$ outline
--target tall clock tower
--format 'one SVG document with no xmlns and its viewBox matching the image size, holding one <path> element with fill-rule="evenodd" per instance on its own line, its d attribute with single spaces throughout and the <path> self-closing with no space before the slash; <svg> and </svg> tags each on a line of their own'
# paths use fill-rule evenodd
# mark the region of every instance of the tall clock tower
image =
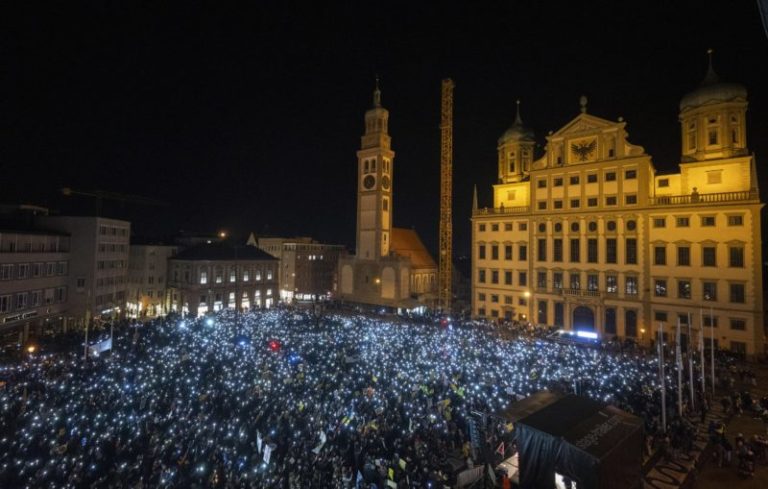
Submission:
<svg viewBox="0 0 768 489">
<path fill-rule="evenodd" d="M 358 163 L 357 232 L 357 244 L 356 257 L 365 260 L 376 260 L 389 255 L 390 249 L 392 222 L 392 185 L 394 152 L 390 149 L 391 139 L 388 133 L 388 111 L 381 106 L 381 94 L 377 81 L 373 96 L 373 107 L 365 113 L 365 132 L 361 139 L 361 148 L 357 151 Z"/>
</svg>

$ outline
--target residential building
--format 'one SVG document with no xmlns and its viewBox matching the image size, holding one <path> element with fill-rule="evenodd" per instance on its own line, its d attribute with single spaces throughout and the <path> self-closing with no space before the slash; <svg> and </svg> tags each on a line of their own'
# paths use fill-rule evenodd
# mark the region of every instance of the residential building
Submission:
<svg viewBox="0 0 768 489">
<path fill-rule="evenodd" d="M 68 234 L 60 232 L 33 228 L 19 229 L 0 227 L 0 344 L 23 343 L 28 342 L 30 335 L 39 336 L 48 331 L 63 331 L 67 325 L 67 310 L 70 252 L 70 238 Z"/>
<path fill-rule="evenodd" d="M 198 245 L 179 252 L 169 259 L 168 288 L 169 310 L 187 314 L 200 315 L 226 308 L 242 310 L 253 308 L 271 308 L 279 300 L 278 281 L 278 260 L 260 249 L 250 246 L 236 246 L 225 241 L 216 243 Z"/>
<path fill-rule="evenodd" d="M 92 320 L 99 322 L 122 317 L 125 311 L 129 254 L 130 222 L 102 217 L 84 216 L 41 216 L 36 221 L 39 225 L 68 234 L 70 238 L 70 255 L 68 283 L 68 313 L 81 326 Z"/>
<path fill-rule="evenodd" d="M 720 82 L 711 67 L 699 88 L 685 96 L 680 103 L 681 153 L 678 173 L 660 174 L 642 147 L 628 142 L 627 122 L 607 120 L 587 113 L 587 99 L 582 97 L 580 114 L 546 139 L 545 153 L 535 160 L 533 131 L 523 125 L 519 111 L 512 127 L 498 140 L 498 184 L 493 186 L 493 208 L 474 206 L 472 221 L 473 265 L 472 311 L 475 317 L 521 320 L 573 329 L 595 330 L 600 336 L 630 338 L 646 344 L 656 338 L 660 326 L 669 335 L 680 321 L 686 342 L 689 322 L 694 335 L 715 336 L 718 346 L 749 355 L 764 351 L 760 202 L 755 157 L 748 152 L 746 123 L 747 93 L 742 85 Z"/>
<path fill-rule="evenodd" d="M 340 245 L 333 245 L 320 243 L 308 237 L 287 238 L 275 237 L 262 237 L 255 240 L 255 245 L 259 248 L 278 259 L 280 264 L 278 280 L 281 300 L 286 302 L 327 300 L 337 290 L 338 262 L 339 258 L 344 252 L 344 247 Z"/>
<path fill-rule="evenodd" d="M 133 241 L 130 246 L 127 297 L 127 312 L 133 317 L 154 317 L 165 314 L 168 302 L 167 293 L 167 275 L 168 260 L 177 254 L 178 246 L 154 242 Z"/>
</svg>

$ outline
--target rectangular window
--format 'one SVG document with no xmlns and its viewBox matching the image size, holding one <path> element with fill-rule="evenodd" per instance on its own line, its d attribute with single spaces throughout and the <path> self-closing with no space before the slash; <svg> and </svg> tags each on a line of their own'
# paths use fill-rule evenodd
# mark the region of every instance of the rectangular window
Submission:
<svg viewBox="0 0 768 489">
<path fill-rule="evenodd" d="M 12 278 L 13 272 L 13 265 L 11 264 L 3 264 L 0 268 L 0 279 L 5 280 L 9 280 Z"/>
<path fill-rule="evenodd" d="M 686 246 L 677 246 L 677 266 L 690 266 L 690 247 Z"/>
<path fill-rule="evenodd" d="M 716 223 L 715 216 L 702 216 L 701 219 L 701 226 L 704 227 L 711 227 L 715 226 Z"/>
<path fill-rule="evenodd" d="M 728 226 L 743 226 L 743 216 L 741 215 L 732 215 L 728 216 Z"/>
<path fill-rule="evenodd" d="M 491 283 L 494 284 L 498 284 L 499 282 L 499 272 L 496 270 L 492 270 L 491 273 Z"/>
<path fill-rule="evenodd" d="M 618 282 L 617 275 L 609 274 L 606 277 L 606 292 L 611 293 L 609 294 L 614 294 L 618 293 Z"/>
<path fill-rule="evenodd" d="M 546 188 L 547 186 L 547 180 L 542 178 L 537 180 L 537 187 L 540 188 Z"/>
<path fill-rule="evenodd" d="M 478 308 L 478 315 L 481 316 L 485 316 L 486 314 L 486 309 L 484 308 Z"/>
<path fill-rule="evenodd" d="M 744 268 L 744 248 L 740 247 L 729 247 L 729 266 L 731 267 Z"/>
<path fill-rule="evenodd" d="M 563 240 L 560 238 L 554 238 L 553 241 L 553 261 L 558 262 L 562 262 L 563 258 Z"/>
<path fill-rule="evenodd" d="M 597 181 L 597 174 L 588 174 L 587 177 L 587 183 L 596 183 Z"/>
<path fill-rule="evenodd" d="M 607 196 L 606 199 L 606 205 L 609 206 L 615 206 L 617 203 L 617 197 L 615 196 Z"/>
<path fill-rule="evenodd" d="M 554 200 L 553 203 L 553 208 L 556 209 L 562 209 L 563 207 L 563 201 L 561 200 Z"/>
<path fill-rule="evenodd" d="M 499 256 L 499 249 L 498 245 L 491 245 L 491 259 L 494 260 L 498 260 Z"/>
<path fill-rule="evenodd" d="M 741 355 L 746 355 L 746 343 L 744 342 L 736 341 L 732 341 L 730 342 L 731 348 L 731 352 Z"/>
<path fill-rule="evenodd" d="M 527 231 L 527 223 L 525 222 L 520 222 L 519 221 L 518 226 L 519 231 Z"/>
<path fill-rule="evenodd" d="M 504 274 L 504 281 L 505 285 L 512 285 L 512 272 L 510 271 L 505 271 Z"/>
<path fill-rule="evenodd" d="M 563 178 L 561 177 L 557 177 L 553 179 L 553 186 L 555 187 L 559 187 L 563 185 Z"/>
<path fill-rule="evenodd" d="M 499 296 L 496 294 L 492 294 L 491 297 L 491 302 L 494 303 L 498 303 L 499 301 Z"/>
<path fill-rule="evenodd" d="M 484 232 L 486 229 L 486 225 L 484 224 L 479 224 L 478 228 L 480 232 Z"/>
<path fill-rule="evenodd" d="M 704 327 L 713 327 L 717 328 L 718 326 L 718 318 L 715 316 L 711 316 L 707 314 L 703 316 L 703 321 Z M 708 347 L 710 343 L 709 344 L 710 339 L 708 337 L 705 341 L 705 343 Z"/>
<path fill-rule="evenodd" d="M 587 290 L 590 291 L 597 291 L 599 288 L 599 276 L 596 274 L 588 274 L 587 277 Z"/>
<path fill-rule="evenodd" d="M 636 276 L 626 276 L 625 281 L 625 293 L 628 295 L 638 295 L 638 280 Z"/>
<path fill-rule="evenodd" d="M 605 175 L 605 181 L 616 181 L 616 173 L 614 172 L 606 172 Z"/>
<path fill-rule="evenodd" d="M 741 283 L 730 283 L 730 303 L 745 303 L 745 285 Z"/>
<path fill-rule="evenodd" d="M 713 267 L 716 266 L 716 247 L 712 246 L 702 246 L 702 266 L 709 266 Z"/>
<path fill-rule="evenodd" d="M 491 231 L 495 231 L 494 232 L 499 230 L 499 228 L 498 224 L 494 223 L 496 224 L 491 224 Z"/>
<path fill-rule="evenodd" d="M 541 272 L 537 272 L 537 288 L 539 289 L 546 290 L 547 288 L 547 272 L 539 271 Z"/>
<path fill-rule="evenodd" d="M 7 312 L 11 310 L 11 306 L 12 296 L 10 295 L 3 295 L 5 296 L 0 296 L 0 313 L 5 312 Z"/>
<path fill-rule="evenodd" d="M 571 199 L 570 202 L 570 207 L 573 208 L 579 208 L 580 206 L 580 199 Z"/>
<path fill-rule="evenodd" d="M 504 230 L 507 231 L 512 231 L 513 229 L 512 223 L 504 223 Z"/>
<path fill-rule="evenodd" d="M 506 295 L 504 297 L 504 304 L 509 305 L 510 305 L 513 303 L 512 298 L 512 296 Z"/>
<path fill-rule="evenodd" d="M 525 272 L 521 271 L 520 273 L 519 271 L 519 276 L 518 285 L 522 287 L 526 287 L 527 285 L 527 272 Z"/>
<path fill-rule="evenodd" d="M 626 238 L 626 257 L 625 264 L 637 264 L 637 238 Z"/>
<path fill-rule="evenodd" d="M 512 260 L 512 245 L 505 245 L 504 248 L 504 256 L 505 260 Z"/>
<path fill-rule="evenodd" d="M 628 205 L 632 205 L 637 204 L 637 195 L 633 194 L 631 194 L 625 196 L 625 204 Z"/>
<path fill-rule="evenodd" d="M 592 197 L 587 199 L 588 207 L 596 207 L 598 204 L 598 199 L 594 197 Z"/>
<path fill-rule="evenodd" d="M 486 281 L 486 271 L 482 269 L 480 270 L 478 270 L 478 282 L 481 283 L 485 283 Z"/>
<path fill-rule="evenodd" d="M 200 276 L 200 284 L 207 284 L 207 272 L 205 271 L 201 271 Z"/>
<path fill-rule="evenodd" d="M 537 204 L 538 210 L 546 210 L 547 208 L 547 202 L 545 201 L 539 201 Z"/>
<path fill-rule="evenodd" d="M 548 324 L 547 309 L 547 301 L 538 301 L 538 315 L 537 319 L 539 324 Z"/>
<path fill-rule="evenodd" d="M 678 298 L 685 299 L 691 299 L 691 284 L 689 280 L 678 280 Z"/>
<path fill-rule="evenodd" d="M 687 217 L 677 217 L 676 220 L 676 226 L 679 227 L 689 227 L 690 225 L 690 219 Z"/>
<path fill-rule="evenodd" d="M 578 272 L 571 272 L 570 275 L 570 288 L 573 289 L 580 289 L 580 273 Z"/>
<path fill-rule="evenodd" d="M 29 265 L 27 264 L 18 264 L 18 277 L 19 279 L 23 279 L 27 278 L 28 274 Z"/>
<path fill-rule="evenodd" d="M 625 180 L 636 179 L 637 175 L 636 170 L 629 170 L 625 171 Z"/>
<path fill-rule="evenodd" d="M 544 238 L 542 238 L 537 240 L 537 257 L 538 261 L 547 261 L 547 240 Z"/>
<path fill-rule="evenodd" d="M 703 282 L 702 287 L 703 296 L 703 300 L 708 301 L 717 301 L 717 282 Z"/>
<path fill-rule="evenodd" d="M 580 262 L 580 241 L 578 238 L 570 239 L 570 262 L 575 263 Z"/>
<path fill-rule="evenodd" d="M 656 321 L 663 322 L 667 322 L 667 313 L 663 311 L 655 311 L 654 316 L 654 320 Z"/>
<path fill-rule="evenodd" d="M 743 331 L 746 330 L 746 321 L 742 319 L 730 319 L 730 329 L 733 330 Z"/>
<path fill-rule="evenodd" d="M 26 308 L 27 306 L 27 293 L 25 292 L 23 293 L 18 293 L 16 296 L 16 308 L 17 310 Z"/>
<path fill-rule="evenodd" d="M 518 246 L 518 257 L 519 261 L 527 261 L 527 245 L 523 244 L 522 244 Z"/>
<path fill-rule="evenodd" d="M 613 264 L 617 263 L 617 238 L 606 238 L 606 263 Z"/>
<path fill-rule="evenodd" d="M 571 185 L 575 185 L 579 184 L 579 176 L 577 175 L 575 176 L 571 176 L 569 181 Z"/>
<path fill-rule="evenodd" d="M 562 289 L 563 285 L 563 273 L 561 272 L 553 272 L 553 289 L 558 290 Z"/>
<path fill-rule="evenodd" d="M 589 238 L 587 241 L 587 263 L 598 263 L 598 242 L 596 238 Z"/>
<path fill-rule="evenodd" d="M 666 246 L 660 245 L 662 246 L 654 246 L 654 265 L 666 265 Z"/>
<path fill-rule="evenodd" d="M 666 297 L 667 295 L 667 284 L 666 280 L 661 279 L 657 279 L 654 281 L 655 287 L 655 296 L 660 297 Z"/>
<path fill-rule="evenodd" d="M 663 218 L 653 218 L 653 227 L 656 228 L 665 228 L 666 226 L 666 222 L 665 218 L 661 217 Z"/>
<path fill-rule="evenodd" d="M 658 187 L 662 188 L 669 187 L 669 179 L 667 178 L 663 178 L 665 179 L 659 179 L 658 182 Z"/>
</svg>

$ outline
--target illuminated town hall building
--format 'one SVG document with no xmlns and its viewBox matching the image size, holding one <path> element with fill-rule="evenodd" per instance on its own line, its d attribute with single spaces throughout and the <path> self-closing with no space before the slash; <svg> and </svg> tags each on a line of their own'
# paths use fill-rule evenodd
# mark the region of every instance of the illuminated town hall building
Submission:
<svg viewBox="0 0 768 489">
<path fill-rule="evenodd" d="M 695 336 L 703 324 L 708 345 L 713 327 L 719 347 L 750 354 L 763 351 L 764 340 L 762 295 L 760 202 L 754 157 L 748 153 L 746 124 L 747 92 L 742 85 L 720 82 L 711 67 L 701 85 L 680 101 L 681 151 L 679 173 L 659 174 L 642 147 L 629 143 L 626 122 L 606 120 L 587 113 L 586 99 L 582 97 L 580 114 L 546 139 L 545 155 L 534 159 L 534 133 L 523 125 L 518 111 L 515 122 L 498 140 L 498 183 L 493 186 L 493 208 L 480 208 L 475 201 L 472 220 L 473 264 L 472 312 L 475 317 L 512 319 L 579 330 L 596 330 L 601 336 L 631 338 L 647 343 L 656 336 L 660 322 L 669 333 L 679 320 L 686 326 L 690 315 Z"/>
</svg>

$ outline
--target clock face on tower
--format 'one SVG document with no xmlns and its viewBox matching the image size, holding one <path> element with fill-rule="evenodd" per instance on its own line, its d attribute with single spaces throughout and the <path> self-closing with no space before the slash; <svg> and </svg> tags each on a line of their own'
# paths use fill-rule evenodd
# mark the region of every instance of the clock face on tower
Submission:
<svg viewBox="0 0 768 489">
<path fill-rule="evenodd" d="M 367 175 L 363 180 L 363 184 L 364 188 L 369 190 L 373 188 L 375 184 L 375 180 L 374 176 L 370 175 Z"/>
<path fill-rule="evenodd" d="M 382 187 L 384 190 L 388 190 L 390 187 L 391 182 L 389 177 L 385 175 L 385 176 L 382 177 Z"/>
</svg>

